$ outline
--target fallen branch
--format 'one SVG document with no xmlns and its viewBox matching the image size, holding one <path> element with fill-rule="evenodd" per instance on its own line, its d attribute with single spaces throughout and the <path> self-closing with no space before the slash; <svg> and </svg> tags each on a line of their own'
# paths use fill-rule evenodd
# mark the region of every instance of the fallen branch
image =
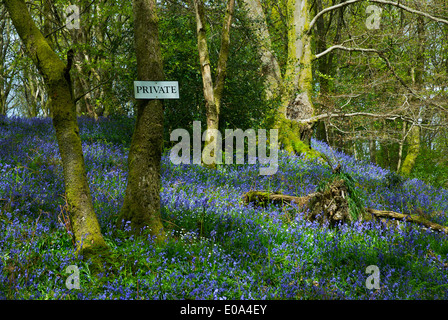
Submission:
<svg viewBox="0 0 448 320">
<path fill-rule="evenodd" d="M 301 197 L 292 196 L 288 195 L 284 195 L 276 192 L 272 193 L 264 191 L 250 191 L 243 195 L 243 200 L 246 204 L 250 203 L 254 203 L 256 205 L 261 206 L 265 206 L 269 203 L 273 203 L 279 205 L 289 204 L 293 204 L 293 203 L 299 207 L 299 209 L 303 209 L 303 206 L 307 204 L 309 200 L 314 194 L 311 194 L 307 196 Z"/>
<path fill-rule="evenodd" d="M 404 214 L 391 211 L 387 211 L 377 210 L 371 208 L 367 208 L 366 211 L 374 215 L 375 217 L 379 218 L 398 219 L 413 223 L 420 224 L 426 227 L 437 231 L 442 232 L 448 235 L 448 227 L 442 226 L 436 223 L 432 222 L 421 216 L 416 214 Z"/>
<path fill-rule="evenodd" d="M 311 199 L 312 201 L 322 193 L 316 192 L 305 196 L 299 197 L 277 193 L 271 193 L 264 191 L 249 191 L 243 195 L 243 200 L 245 204 L 253 203 L 258 206 L 265 206 L 270 203 L 281 205 L 289 204 L 297 206 L 297 211 L 305 212 Z M 365 208 L 365 212 L 362 216 L 362 220 L 367 221 L 372 219 L 372 216 L 377 219 L 395 219 L 418 224 L 436 231 L 442 232 L 448 235 L 448 227 L 443 226 L 436 223 L 432 222 L 418 214 L 406 214 L 389 211 L 378 210 L 370 208 Z"/>
</svg>

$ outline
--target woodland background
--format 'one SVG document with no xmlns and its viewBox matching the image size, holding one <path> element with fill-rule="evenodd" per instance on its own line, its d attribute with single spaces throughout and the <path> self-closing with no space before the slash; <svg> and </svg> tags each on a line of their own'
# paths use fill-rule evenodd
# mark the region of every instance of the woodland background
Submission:
<svg viewBox="0 0 448 320">
<path fill-rule="evenodd" d="M 315 125 L 314 136 L 359 159 L 369 161 L 398 172 L 403 169 L 403 163 L 408 155 L 417 158 L 407 173 L 438 186 L 448 186 L 447 161 L 446 104 L 448 61 L 448 24 L 434 21 L 391 5 L 361 1 L 329 11 L 315 22 L 311 40 L 313 54 L 317 55 L 336 45 L 352 48 L 375 49 L 387 58 L 389 65 L 376 52 L 332 50 L 312 62 L 312 96 L 316 115 L 328 115 Z M 61 28 L 65 22 L 65 9 L 70 1 L 28 1 L 33 19 L 59 55 L 64 59 L 69 48 L 75 51 L 74 65 L 71 71 L 78 115 L 85 115 L 90 117 L 134 114 L 133 82 L 136 78 L 136 60 L 134 47 L 132 7 L 126 3 L 115 1 L 77 1 L 81 14 L 80 29 Z M 272 101 L 268 101 L 264 93 L 267 73 L 258 37 L 254 35 L 254 27 L 267 26 L 271 51 L 284 77 L 291 59 L 288 49 L 293 45 L 288 37 L 293 17 L 288 9 L 293 1 L 261 1 L 265 21 L 257 21 L 247 10 L 244 1 L 236 1 L 230 33 L 230 51 L 220 113 L 219 128 L 265 128 L 269 126 L 269 115 L 279 107 Z M 196 35 L 195 10 L 189 1 L 158 1 L 160 38 L 166 80 L 179 80 L 182 99 L 164 102 L 164 139 L 169 145 L 169 133 L 176 128 L 190 128 L 193 120 L 207 121 Z M 29 117 L 50 116 L 47 95 L 42 77 L 26 54 L 5 9 L 1 5 L 0 110 L 0 114 Z M 205 11 L 208 49 L 212 74 L 216 73 L 221 43 L 221 32 L 227 3 L 223 1 L 205 1 Z M 403 4 L 436 17 L 446 16 L 448 3 L 442 0 L 426 1 L 402 1 Z M 382 7 L 379 29 L 366 28 L 370 14 L 365 9 L 372 4 Z M 315 0 L 308 3 L 311 16 L 331 6 L 338 5 L 340 1 Z"/>
</svg>

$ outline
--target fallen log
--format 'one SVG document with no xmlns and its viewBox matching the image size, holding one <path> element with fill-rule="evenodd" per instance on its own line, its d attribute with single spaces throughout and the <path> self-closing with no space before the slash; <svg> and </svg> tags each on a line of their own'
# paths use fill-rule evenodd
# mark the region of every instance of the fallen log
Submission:
<svg viewBox="0 0 448 320">
<path fill-rule="evenodd" d="M 366 208 L 366 212 L 373 214 L 375 217 L 380 218 L 397 219 L 405 221 L 422 225 L 430 229 L 442 232 L 448 235 L 448 227 L 443 226 L 428 220 L 420 215 L 416 214 L 407 214 L 399 213 L 391 211 L 386 211 L 378 210 L 370 208 Z"/>
<path fill-rule="evenodd" d="M 248 192 L 243 195 L 244 204 L 253 203 L 258 206 L 267 206 L 267 204 L 271 203 L 282 206 L 286 204 L 295 205 L 298 212 L 313 211 L 309 204 L 320 205 L 319 210 L 325 207 L 329 208 L 334 211 L 333 214 L 329 214 L 330 218 L 335 216 L 335 214 L 340 208 L 331 206 L 332 203 L 337 203 L 339 197 L 337 196 L 331 200 L 329 205 L 322 205 L 322 193 L 318 192 L 312 193 L 305 196 L 299 197 L 277 193 L 273 193 L 257 190 Z M 417 214 L 406 214 L 383 210 L 378 210 L 366 207 L 364 212 L 358 220 L 367 221 L 374 219 L 377 221 L 381 220 L 382 221 L 394 219 L 397 221 L 404 221 L 414 223 L 436 231 L 444 233 L 448 235 L 448 227 L 443 226 L 428 220 L 422 216 Z M 305 218 L 312 221 L 316 218 L 315 214 L 305 214 Z M 333 222 L 337 221 L 350 222 L 350 219 L 339 219 L 335 218 Z"/>
<path fill-rule="evenodd" d="M 281 193 L 275 192 L 259 191 L 254 190 L 248 192 L 243 195 L 243 200 L 246 204 L 253 203 L 258 206 L 265 206 L 269 203 L 273 203 L 278 205 L 289 204 L 293 203 L 303 210 L 303 206 L 307 204 L 309 200 L 314 194 L 310 194 L 306 196 L 300 197 L 293 196 L 280 194 Z"/>
<path fill-rule="evenodd" d="M 358 218 L 350 210 L 348 189 L 344 179 L 336 177 L 326 187 L 321 189 L 316 192 L 303 197 L 297 197 L 275 193 L 269 193 L 265 191 L 250 191 L 243 196 L 245 203 L 253 202 L 254 204 L 264 206 L 269 203 L 274 203 L 280 205 L 287 203 L 297 205 L 300 211 L 305 213 L 305 219 L 322 223 L 328 222 L 330 226 L 334 226 L 340 223 L 345 223 L 350 222 Z"/>
</svg>

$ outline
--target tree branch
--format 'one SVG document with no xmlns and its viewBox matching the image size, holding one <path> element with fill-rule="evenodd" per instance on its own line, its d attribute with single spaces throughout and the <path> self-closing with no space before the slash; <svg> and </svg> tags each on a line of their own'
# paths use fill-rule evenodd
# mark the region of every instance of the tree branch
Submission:
<svg viewBox="0 0 448 320">
<path fill-rule="evenodd" d="M 379 54 L 381 52 L 375 49 L 365 48 L 355 48 L 345 47 L 341 45 L 335 45 L 331 47 L 320 53 L 315 55 L 313 58 L 313 60 L 314 60 L 318 59 L 332 51 L 338 49 L 346 51 L 352 51 L 367 52 L 371 52 Z"/>
<path fill-rule="evenodd" d="M 61 30 L 67 26 L 68 25 L 68 21 L 67 23 L 57 28 L 44 36 L 44 38 L 47 38 L 53 34 Z M 87 10 L 96 0 L 92 0 L 86 7 L 81 13 L 80 11 L 79 17 L 84 14 Z"/>
<path fill-rule="evenodd" d="M 402 115 L 396 114 L 379 114 L 364 112 L 356 112 L 352 113 L 326 113 L 315 116 L 307 119 L 295 120 L 293 121 L 295 121 L 302 124 L 324 119 L 328 118 L 343 117 L 366 116 L 366 117 L 383 118 L 388 120 L 392 120 L 401 119 L 407 121 L 411 123 L 415 123 L 415 121 L 411 118 Z"/>
<path fill-rule="evenodd" d="M 101 82 L 96 86 L 84 93 L 74 99 L 74 102 L 75 104 L 81 99 L 88 94 L 92 92 L 113 79 L 112 78 L 111 76 L 110 78 L 102 82 Z"/>
<path fill-rule="evenodd" d="M 425 12 L 414 9 L 406 6 L 402 4 L 398 1 L 396 2 L 385 0 L 348 0 L 348 1 L 326 8 L 319 12 L 313 19 L 310 23 L 307 33 L 308 34 L 310 33 L 318 18 L 324 14 L 333 10 L 355 3 L 363 1 L 367 1 L 375 3 L 391 5 L 402 9 L 411 13 L 421 15 L 434 21 L 443 23 L 448 25 L 448 20 L 440 18 L 435 17 Z"/>
<path fill-rule="evenodd" d="M 224 89 L 225 79 L 227 75 L 227 62 L 229 54 L 230 48 L 230 34 L 231 24 L 234 12 L 235 4 L 235 0 L 229 0 L 227 7 L 224 21 L 222 29 L 221 42 L 221 47 L 218 60 L 217 73 L 215 82 L 214 91 L 215 103 L 220 104 L 222 93 Z"/>
<path fill-rule="evenodd" d="M 341 45 L 335 45 L 318 54 L 313 57 L 313 61 L 318 59 L 332 51 L 336 49 L 347 51 L 356 51 L 361 52 L 376 53 L 386 64 L 386 65 L 393 75 L 401 84 L 405 89 L 419 100 L 424 103 L 434 106 L 444 112 L 448 112 L 448 110 L 444 107 L 435 102 L 430 99 L 426 99 L 420 95 L 407 85 L 403 79 L 397 74 L 387 58 L 384 54 L 384 52 L 375 49 L 367 48 L 355 48 L 345 47 Z M 379 1 L 377 0 L 369 0 L 372 1 Z"/>
</svg>

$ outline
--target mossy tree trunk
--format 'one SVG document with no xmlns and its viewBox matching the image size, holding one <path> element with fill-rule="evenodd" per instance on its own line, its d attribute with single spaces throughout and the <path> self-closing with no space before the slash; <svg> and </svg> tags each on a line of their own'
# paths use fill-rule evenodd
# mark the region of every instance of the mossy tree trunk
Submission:
<svg viewBox="0 0 448 320">
<path fill-rule="evenodd" d="M 288 205 L 288 207 L 284 208 L 282 218 L 286 218 L 286 221 L 294 221 L 294 216 L 298 213 L 304 213 L 304 218 L 309 221 L 316 221 L 321 225 L 328 221 L 330 226 L 336 226 L 340 223 L 345 223 L 350 224 L 354 221 L 358 221 L 365 222 L 372 221 L 385 223 L 389 227 L 397 227 L 400 220 L 413 223 L 448 235 L 448 227 L 432 222 L 419 210 L 413 212 L 401 213 L 390 211 L 373 209 L 368 207 L 361 211 L 357 217 L 352 217 L 348 211 L 348 202 L 343 199 L 347 198 L 346 188 L 340 180 L 335 180 L 333 184 L 326 191 L 313 193 L 300 197 L 285 195 L 278 193 L 273 193 L 261 190 L 252 190 L 242 195 L 243 204 L 247 204 L 252 203 L 256 206 L 265 207 L 271 203 L 280 206 Z"/>
<path fill-rule="evenodd" d="M 82 148 L 73 95 L 71 87 L 70 70 L 73 54 L 69 50 L 67 66 L 54 52 L 33 21 L 23 0 L 5 0 L 4 2 L 14 25 L 24 45 L 29 56 L 37 67 L 42 76 L 47 87 L 50 107 L 53 117 L 53 123 L 55 130 L 62 162 L 67 202 L 68 202 L 72 231 L 77 244 L 77 253 L 84 253 L 89 252 L 94 249 L 107 247 L 102 236 L 99 224 L 94 211 L 92 199 L 87 180 Z"/>
<path fill-rule="evenodd" d="M 307 0 L 286 0 L 286 6 L 288 29 L 288 56 L 286 69 L 284 75 L 281 75 L 279 65 L 271 45 L 270 36 L 260 0 L 243 0 L 249 18 L 253 22 L 249 25 L 258 42 L 258 48 L 261 59 L 263 74 L 265 78 L 265 97 L 274 101 L 278 101 L 278 107 L 273 127 L 279 130 L 279 142 L 285 150 L 295 153 L 305 153 L 314 158 L 317 154 L 310 147 L 310 141 L 314 124 L 299 124 L 293 120 L 308 119 L 314 115 L 314 106 L 311 99 L 312 93 L 312 72 L 311 35 L 307 34 L 310 17 L 310 8 Z"/>
<path fill-rule="evenodd" d="M 12 78 L 15 72 L 8 67 L 7 60 L 8 53 L 10 49 L 10 45 L 13 41 L 12 37 L 11 26 L 10 20 L 6 19 L 6 10 L 0 10 L 0 115 L 7 115 L 8 99 L 11 92 L 12 94 L 12 87 L 13 83 Z"/>
<path fill-rule="evenodd" d="M 310 118 L 315 115 L 314 106 L 312 100 L 312 69 L 311 36 L 308 31 L 310 20 L 310 9 L 308 0 L 288 0 L 287 5 L 288 33 L 288 58 L 284 81 L 285 85 L 285 92 L 282 104 L 282 110 L 288 119 L 293 120 L 300 120 Z M 309 147 L 314 123 L 300 125 L 297 138 L 304 142 Z"/>
<path fill-rule="evenodd" d="M 420 148 L 420 127 L 414 125 L 410 130 L 407 137 L 408 145 L 407 153 L 402 165 L 401 165 L 399 173 L 405 176 L 409 176 L 415 164 L 415 162 L 419 154 Z"/>
<path fill-rule="evenodd" d="M 409 176 L 415 165 L 416 160 L 420 152 L 420 126 L 413 124 L 407 137 L 408 145 L 407 154 L 400 169 L 400 173 L 405 176 Z M 424 63 L 425 39 L 424 18 L 421 16 L 417 16 L 417 33 L 418 43 L 416 63 L 416 68 L 412 70 L 413 77 L 412 78 L 414 86 L 418 89 L 421 89 L 423 85 Z M 411 104 L 415 105 L 417 109 L 421 108 L 419 99 L 413 98 L 411 100 Z M 419 119 L 415 119 L 414 121 L 419 121 Z M 420 114 L 420 111 L 415 113 Z"/>
<path fill-rule="evenodd" d="M 216 155 L 214 151 L 218 149 L 217 140 L 212 132 L 219 129 L 219 120 L 221 100 L 224 88 L 224 85 L 227 72 L 227 64 L 230 48 L 230 32 L 235 4 L 235 0 L 229 0 L 228 2 L 221 35 L 221 45 L 218 62 L 215 85 L 213 83 L 207 41 L 203 0 L 192 0 L 194 5 L 197 29 L 198 49 L 203 85 L 203 89 L 206 106 L 207 131 L 205 139 L 205 143 L 204 150 L 210 150 L 210 153 L 205 152 L 204 156 L 208 159 L 202 159 L 204 164 L 211 168 L 215 168 L 217 160 Z"/>
<path fill-rule="evenodd" d="M 160 244 L 165 238 L 165 234 L 161 220 L 160 211 L 160 166 L 163 137 L 163 106 L 161 100 L 137 100 L 137 117 L 128 158 L 128 179 L 124 203 L 118 218 L 118 226 L 122 228 L 130 227 L 130 234 L 140 234 L 146 229 Z M 133 0 L 135 46 L 137 61 L 137 76 L 139 81 L 164 81 L 164 76 L 159 38 L 158 23 L 155 0 Z M 131 223 L 127 227 L 126 223 Z"/>
</svg>

